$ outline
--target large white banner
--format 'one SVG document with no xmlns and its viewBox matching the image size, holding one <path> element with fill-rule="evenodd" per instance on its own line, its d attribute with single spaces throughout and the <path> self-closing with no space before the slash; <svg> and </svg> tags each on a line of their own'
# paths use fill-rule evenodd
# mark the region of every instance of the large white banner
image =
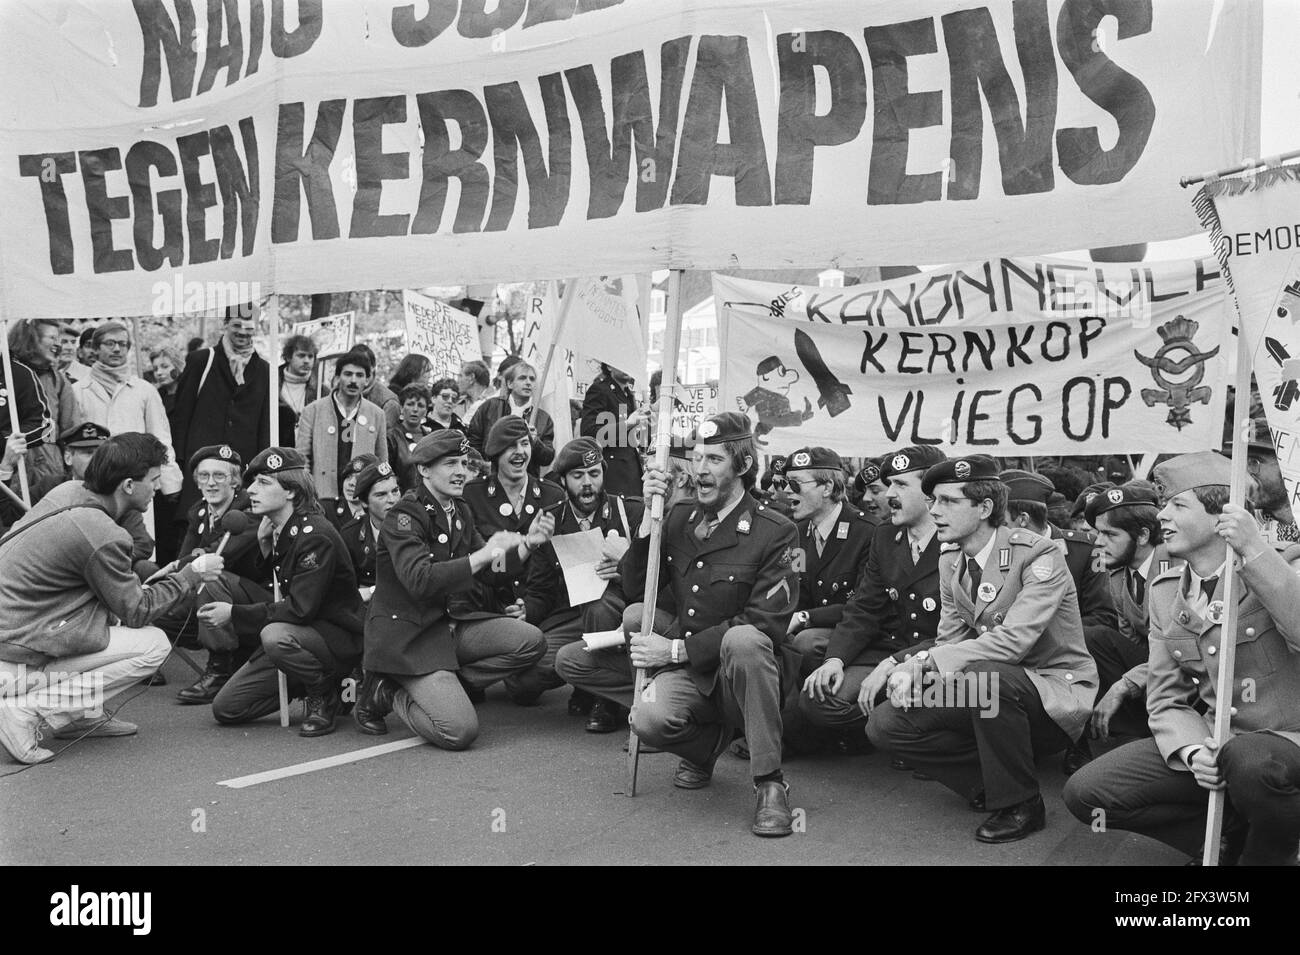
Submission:
<svg viewBox="0 0 1300 955">
<path fill-rule="evenodd" d="M 748 413 L 765 453 L 788 453 L 802 446 L 827 446 L 846 456 L 877 455 L 902 445 L 933 444 L 950 454 L 982 453 L 1010 455 L 1176 452 L 1218 447 L 1222 429 L 1227 362 L 1223 353 L 1228 322 L 1221 289 L 1154 304 L 1142 328 L 1130 317 L 1057 318 L 963 326 L 863 327 L 805 322 L 722 309 L 726 346 L 723 358 L 720 405 Z"/>
<path fill-rule="evenodd" d="M 1200 190 L 1195 201 L 1228 272 L 1252 362 L 1252 367 L 1286 490 L 1287 503 L 1295 510 L 1300 504 L 1300 268 L 1300 167 L 1289 166 L 1225 180 Z M 1281 542 L 1295 541 L 1295 524 L 1282 529 L 1269 517 L 1264 526 L 1271 537 L 1282 531 Z"/>
<path fill-rule="evenodd" d="M 0 197 L 0 313 L 13 317 L 78 317 L 153 313 L 158 292 L 180 278 L 185 309 L 215 308 L 276 292 L 308 293 L 692 269 L 908 264 L 1159 240 L 1197 231 L 1177 176 L 1257 155 L 1262 13 L 1254 0 L 1136 0 L 1132 2 L 923 0 L 515 0 L 412 3 L 306 0 L 8 0 L 0 6 Z"/>
<path fill-rule="evenodd" d="M 567 348 L 582 360 L 594 358 L 597 368 L 603 362 L 628 374 L 644 385 L 647 365 L 645 331 L 637 306 L 636 281 L 631 276 L 607 281 L 602 277 L 576 280 L 567 284 L 564 297 L 572 296 L 572 301 L 560 303 L 565 317 L 557 344 Z"/>
<path fill-rule="evenodd" d="M 476 318 L 471 314 L 451 307 L 437 299 L 409 289 L 403 292 L 405 315 L 407 352 L 425 355 L 433 364 L 432 379 L 436 380 L 445 377 L 455 378 L 464 362 L 480 359 Z"/>
</svg>

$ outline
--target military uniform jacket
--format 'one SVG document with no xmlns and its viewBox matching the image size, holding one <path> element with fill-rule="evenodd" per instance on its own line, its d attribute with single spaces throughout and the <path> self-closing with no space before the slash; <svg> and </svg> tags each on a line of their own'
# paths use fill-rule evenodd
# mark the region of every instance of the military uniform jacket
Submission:
<svg viewBox="0 0 1300 955">
<path fill-rule="evenodd" d="M 426 419 L 414 430 L 407 429 L 401 421 L 389 429 L 387 437 L 388 451 L 388 459 L 403 491 L 414 489 L 420 481 L 417 467 L 410 459 L 410 455 L 418 441 L 433 430 Z"/>
<path fill-rule="evenodd" d="M 689 671 L 698 689 L 707 696 L 715 685 L 723 636 L 730 627 L 752 625 L 769 637 L 776 649 L 784 644 L 789 623 L 798 601 L 798 577 L 792 566 L 799 536 L 793 523 L 746 495 L 719 524 L 707 540 L 700 541 L 694 532 L 702 517 L 702 508 L 694 501 L 678 502 L 664 518 L 660 564 L 660 587 L 670 592 L 677 619 L 663 636 L 685 639 Z M 624 591 L 644 594 L 649 547 L 648 537 L 634 539 L 623 561 Z"/>
<path fill-rule="evenodd" d="M 1185 565 L 1160 575 L 1149 587 L 1150 620 L 1147 701 L 1150 728 L 1162 755 L 1174 769 L 1186 769 L 1182 760 L 1173 758 L 1179 750 L 1213 735 L 1216 706 L 1223 582 L 1219 581 L 1206 619 L 1190 607 L 1186 595 L 1190 572 Z M 1271 552 L 1241 567 L 1236 581 L 1242 592 L 1238 603 L 1231 732 L 1271 731 L 1300 746 L 1300 603 L 1295 572 L 1285 561 Z M 1198 697 L 1209 708 L 1203 716 L 1193 709 Z"/>
<path fill-rule="evenodd" d="M 607 491 L 629 496 L 640 494 L 642 474 L 641 459 L 637 449 L 629 440 L 629 431 L 625 419 L 638 408 L 634 396 L 602 373 L 591 383 L 583 399 L 579 435 L 595 439 L 601 444 L 605 471 L 604 484 Z M 617 429 L 614 435 L 610 434 L 611 425 Z"/>
<path fill-rule="evenodd" d="M 936 534 L 932 536 L 918 563 L 913 563 L 909 538 L 905 528 L 882 523 L 874 532 L 863 569 L 828 642 L 825 659 L 838 658 L 846 665 L 875 665 L 889 656 L 921 648 L 935 639 L 940 613 L 938 565 L 939 545 Z"/>
<path fill-rule="evenodd" d="M 807 518 L 798 524 L 803 558 L 798 609 L 809 613 L 808 627 L 834 627 L 843 616 L 845 604 L 852 594 L 854 585 L 860 578 L 867 559 L 876 524 L 873 518 L 844 501 L 829 538 L 824 544 L 822 554 L 818 555 L 815 540 L 813 521 Z"/>
<path fill-rule="evenodd" d="M 571 608 L 566 582 L 554 548 L 548 541 L 527 561 L 527 586 L 525 598 L 526 620 L 538 625 L 554 613 Z M 590 529 L 599 530 L 604 537 L 612 530 L 630 542 L 638 529 L 642 519 L 644 506 L 640 498 L 627 498 L 613 494 L 602 494 L 593 513 Z M 578 533 L 582 530 L 578 516 L 567 499 L 550 508 L 556 519 L 555 535 Z"/>
<path fill-rule="evenodd" d="M 407 494 L 390 510 L 380 530 L 376 570 L 376 583 L 366 620 L 364 667 L 367 671 L 400 675 L 419 675 L 458 668 L 451 622 L 462 617 L 456 610 L 456 599 L 471 595 L 477 587 L 468 556 L 486 543 L 475 525 L 471 509 L 463 500 L 455 502 L 455 514 L 450 518 L 424 484 Z M 519 563 L 516 550 L 507 555 L 507 566 Z"/>
<path fill-rule="evenodd" d="M 529 474 L 520 510 L 515 511 L 506 492 L 493 474 L 466 483 L 463 499 L 472 512 L 475 526 L 485 539 L 500 530 L 525 534 L 541 510 L 551 508 L 565 501 L 566 492 L 554 483 Z M 498 573 L 484 571 L 479 578 L 490 588 L 492 595 L 483 608 L 497 612 L 526 596 L 527 561 L 508 572 Z"/>
<path fill-rule="evenodd" d="M 961 673 L 968 664 L 982 660 L 1021 665 L 1040 695 L 1046 714 L 1072 739 L 1077 739 L 1090 715 L 1098 684 L 1098 669 L 1085 644 L 1074 584 L 1059 549 L 1050 539 L 1026 530 L 998 527 L 991 556 L 983 570 L 975 602 L 971 600 L 962 552 L 955 547 L 940 554 L 940 583 L 942 614 L 931 658 L 941 674 Z"/>
<path fill-rule="evenodd" d="M 281 597 L 279 601 L 233 606 L 232 621 L 238 633 L 257 635 L 267 624 L 281 622 L 313 627 L 321 634 L 332 653 L 343 662 L 360 655 L 363 627 L 362 606 L 352 566 L 338 533 L 319 510 L 295 511 L 281 530 L 273 553 L 262 557 L 259 567 L 268 578 L 273 570 L 279 583 Z"/>
<path fill-rule="evenodd" d="M 352 505 L 344 499 L 322 501 L 322 507 L 329 522 L 335 529 L 341 531 L 343 527 L 362 516 L 364 512 L 360 510 L 354 510 Z"/>
<path fill-rule="evenodd" d="M 225 533 L 220 529 L 220 518 L 213 520 L 210 506 L 202 499 L 189 508 L 187 515 L 187 529 L 179 550 L 178 566 L 184 566 L 200 553 L 215 553 Z M 265 568 L 261 566 L 257 535 L 260 519 L 250 516 L 248 529 L 239 535 L 233 533 L 222 552 L 226 572 L 260 583 L 266 581 Z M 226 512 L 249 509 L 248 493 L 242 491 L 235 495 Z"/>
<path fill-rule="evenodd" d="M 1085 531 L 1063 530 L 1051 524 L 1051 539 L 1064 543 L 1067 566 L 1075 583 L 1082 624 L 1086 627 L 1098 626 L 1115 629 L 1119 627 L 1118 616 L 1107 573 L 1099 567 L 1094 555 L 1095 536 Z"/>
<path fill-rule="evenodd" d="M 376 578 L 377 542 L 372 524 L 367 513 L 342 526 L 339 531 L 350 557 L 357 580 L 358 586 L 365 587 L 374 586 Z"/>
</svg>

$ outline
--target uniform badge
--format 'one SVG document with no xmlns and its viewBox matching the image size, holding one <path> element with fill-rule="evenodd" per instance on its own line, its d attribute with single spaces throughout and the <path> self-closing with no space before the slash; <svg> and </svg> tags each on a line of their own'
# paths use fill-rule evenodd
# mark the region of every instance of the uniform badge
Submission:
<svg viewBox="0 0 1300 955">
<path fill-rule="evenodd" d="M 272 454 L 267 458 L 266 463 L 267 467 L 272 470 L 278 470 L 281 466 L 283 462 L 281 457 L 277 454 Z"/>
<path fill-rule="evenodd" d="M 842 522 L 838 524 L 836 533 L 837 539 L 842 540 L 847 539 L 849 531 L 849 526 L 847 522 Z"/>
<path fill-rule="evenodd" d="M 1031 565 L 1031 570 L 1034 576 L 1038 581 L 1043 582 L 1047 581 L 1052 575 L 1054 569 L 1050 561 L 1041 558 Z"/>
<path fill-rule="evenodd" d="M 901 453 L 895 455 L 891 462 L 892 469 L 896 472 L 904 472 L 909 466 L 910 462 L 907 455 Z"/>
<path fill-rule="evenodd" d="M 397 524 L 400 530 L 409 530 L 411 526 L 411 517 L 406 514 L 398 514 Z"/>
<path fill-rule="evenodd" d="M 1224 610 L 1223 601 L 1217 600 L 1209 604 L 1207 615 L 1209 620 L 1216 624 L 1221 623 Z"/>
<path fill-rule="evenodd" d="M 534 512 L 535 508 L 532 504 L 525 505 L 525 512 L 530 514 Z"/>
<path fill-rule="evenodd" d="M 980 584 L 977 592 L 979 600 L 986 603 L 992 602 L 997 595 L 997 590 L 991 582 L 985 582 Z"/>
<path fill-rule="evenodd" d="M 380 475 L 385 476 L 390 476 L 393 472 L 391 466 L 386 462 L 379 462 L 377 465 L 377 470 Z"/>
<path fill-rule="evenodd" d="M 811 457 L 809 453 L 805 452 L 800 452 L 794 456 L 791 462 L 794 466 L 799 468 L 808 466 L 811 462 Z"/>
<path fill-rule="evenodd" d="M 936 600 L 932 597 L 925 597 L 922 602 L 923 609 L 927 612 L 933 612 L 936 608 Z"/>
<path fill-rule="evenodd" d="M 710 438 L 717 434 L 718 427 L 715 422 L 710 420 L 701 424 L 698 433 L 700 438 Z"/>
<path fill-rule="evenodd" d="M 1107 494 L 1107 499 L 1113 504 L 1120 504 L 1123 500 L 1124 494 L 1121 489 L 1116 488 L 1108 491 Z"/>
<path fill-rule="evenodd" d="M 589 467 L 593 466 L 601 460 L 601 453 L 596 450 L 588 450 L 583 456 L 582 458 L 584 466 Z"/>
<path fill-rule="evenodd" d="M 455 520 L 455 527 L 458 531 L 462 529 L 462 523 L 460 519 Z"/>
<path fill-rule="evenodd" d="M 964 460 L 958 460 L 954 465 L 954 475 L 960 479 L 968 479 L 971 473 L 971 466 L 969 462 Z"/>
<path fill-rule="evenodd" d="M 303 533 L 312 533 L 313 529 L 312 525 L 305 525 L 303 528 Z"/>
<path fill-rule="evenodd" d="M 1166 572 L 1170 569 L 1171 563 L 1169 560 L 1164 560 L 1162 559 L 1159 563 L 1159 572 L 1162 574 Z"/>
<path fill-rule="evenodd" d="M 439 544 L 444 544 L 448 543 L 449 537 L 444 533 L 440 533 L 437 539 Z"/>
<path fill-rule="evenodd" d="M 513 512 L 513 507 L 507 502 L 500 504 L 499 513 L 504 516 L 510 516 Z"/>
<path fill-rule="evenodd" d="M 737 532 L 744 534 L 748 534 L 750 531 L 750 522 L 744 518 L 737 522 Z"/>
<path fill-rule="evenodd" d="M 303 567 L 308 568 L 315 568 L 318 564 L 317 554 L 313 551 L 304 555 L 302 562 Z"/>
<path fill-rule="evenodd" d="M 533 486 L 532 493 L 534 497 L 539 497 L 541 492 L 539 486 Z"/>
<path fill-rule="evenodd" d="M 608 519 L 610 515 L 609 505 L 607 502 L 602 509 L 602 519 Z"/>
<path fill-rule="evenodd" d="M 1011 557 L 1011 553 L 1010 548 L 1001 548 L 999 551 L 999 568 L 1004 571 L 1010 569 Z"/>
<path fill-rule="evenodd" d="M 899 594 L 896 588 L 890 587 L 886 591 L 891 601 L 897 601 L 899 597 Z"/>
<path fill-rule="evenodd" d="M 233 455 L 233 450 L 228 445 L 224 445 L 219 448 L 218 454 L 221 459 L 230 459 Z"/>
<path fill-rule="evenodd" d="M 204 517 L 206 513 L 206 508 L 200 508 L 197 512 L 197 517 Z"/>
<path fill-rule="evenodd" d="M 1179 623 L 1186 625 L 1189 621 L 1189 614 L 1185 611 L 1180 611 L 1178 615 L 1178 619 Z"/>
<path fill-rule="evenodd" d="M 779 559 L 780 566 L 784 567 L 788 567 L 792 564 L 794 557 L 794 548 L 790 547 L 787 547 Z M 671 554 L 668 559 L 671 561 Z"/>
<path fill-rule="evenodd" d="M 290 528 L 290 537 L 296 537 L 300 529 L 295 525 Z"/>
<path fill-rule="evenodd" d="M 895 537 L 895 543 L 901 543 L 905 532 L 900 530 Z"/>
</svg>

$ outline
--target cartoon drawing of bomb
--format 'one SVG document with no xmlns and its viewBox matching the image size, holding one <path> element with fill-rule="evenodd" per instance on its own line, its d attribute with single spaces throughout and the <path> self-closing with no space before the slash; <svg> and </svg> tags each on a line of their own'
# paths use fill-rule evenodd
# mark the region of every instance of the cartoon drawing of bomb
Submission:
<svg viewBox="0 0 1300 955">
<path fill-rule="evenodd" d="M 797 370 L 788 369 L 778 356 L 773 355 L 762 360 L 756 367 L 757 386 L 736 400 L 741 410 L 756 417 L 755 438 L 756 444 L 761 447 L 766 445 L 765 436 L 777 427 L 797 427 L 814 415 L 810 399 L 804 398 L 804 411 L 796 411 L 791 408 L 788 392 L 799 380 L 800 376 Z"/>
</svg>

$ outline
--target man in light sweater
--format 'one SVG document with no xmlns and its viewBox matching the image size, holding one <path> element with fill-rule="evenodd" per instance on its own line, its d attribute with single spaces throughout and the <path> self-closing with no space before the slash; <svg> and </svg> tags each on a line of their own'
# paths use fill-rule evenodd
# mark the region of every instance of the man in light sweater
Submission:
<svg viewBox="0 0 1300 955">
<path fill-rule="evenodd" d="M 163 631 L 150 625 L 202 582 L 217 577 L 224 564 L 219 556 L 208 555 L 145 588 L 132 570 L 130 535 L 118 523 L 125 514 L 148 509 L 171 450 L 151 434 L 123 433 L 103 443 L 86 468 L 83 499 L 61 503 L 45 498 L 0 541 L 0 744 L 19 762 L 36 764 L 54 755 L 41 746 L 37 728 L 44 719 L 56 738 L 133 735 L 138 727 L 103 714 L 105 701 L 155 672 L 167 656 L 170 646 Z"/>
</svg>

